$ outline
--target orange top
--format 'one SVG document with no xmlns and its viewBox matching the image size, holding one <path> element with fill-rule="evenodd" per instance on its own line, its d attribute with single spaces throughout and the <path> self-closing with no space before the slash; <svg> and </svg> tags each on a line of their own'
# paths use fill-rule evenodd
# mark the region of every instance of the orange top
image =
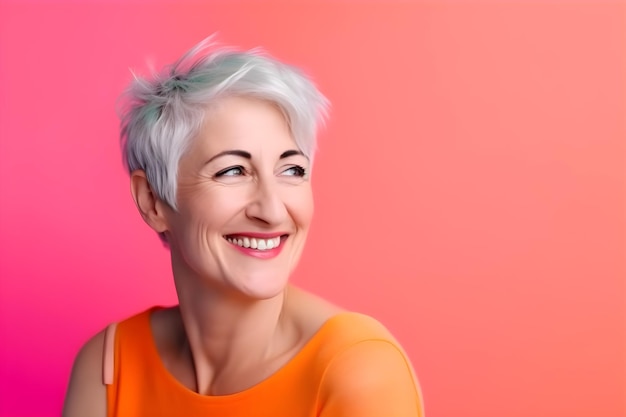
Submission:
<svg viewBox="0 0 626 417">
<path fill-rule="evenodd" d="M 309 417 L 379 417 L 384 416 L 423 417 L 423 413 L 419 388 L 406 355 L 389 333 L 379 322 L 367 316 L 355 313 L 342 313 L 328 320 L 296 355 L 279 371 L 251 388 L 235 394 L 219 396 L 204 396 L 190 390 L 177 381 L 165 368 L 155 346 L 150 324 L 152 308 L 118 324 L 115 335 L 114 365 L 113 380 L 107 387 L 108 417 L 169 416 L 207 416 L 232 417 L 236 416 Z"/>
</svg>

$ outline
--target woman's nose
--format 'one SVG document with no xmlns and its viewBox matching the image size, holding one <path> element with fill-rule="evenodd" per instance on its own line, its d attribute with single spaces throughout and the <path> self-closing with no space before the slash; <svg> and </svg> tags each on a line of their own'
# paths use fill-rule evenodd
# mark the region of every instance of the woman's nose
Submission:
<svg viewBox="0 0 626 417">
<path fill-rule="evenodd" d="M 278 186 L 272 182 L 267 180 L 259 180 L 256 184 L 253 197 L 247 208 L 246 213 L 249 218 L 255 219 L 263 222 L 269 225 L 277 225 L 283 223 L 287 214 L 287 210 L 278 190 Z"/>
</svg>

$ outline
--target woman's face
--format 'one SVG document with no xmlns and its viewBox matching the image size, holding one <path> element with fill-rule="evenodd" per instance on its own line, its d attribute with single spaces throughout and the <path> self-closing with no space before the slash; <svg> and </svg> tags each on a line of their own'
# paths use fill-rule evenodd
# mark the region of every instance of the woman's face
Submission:
<svg viewBox="0 0 626 417">
<path fill-rule="evenodd" d="M 168 211 L 166 215 L 169 241 L 175 272 L 196 275 L 209 285 L 228 288 L 255 298 L 270 298 L 283 290 L 301 255 L 313 213 L 312 191 L 309 176 L 309 160 L 298 150 L 282 112 L 272 103 L 250 98 L 231 97 L 222 99 L 208 110 L 205 122 L 198 136 L 179 164 L 178 191 L 177 196 L 178 212 Z"/>
</svg>

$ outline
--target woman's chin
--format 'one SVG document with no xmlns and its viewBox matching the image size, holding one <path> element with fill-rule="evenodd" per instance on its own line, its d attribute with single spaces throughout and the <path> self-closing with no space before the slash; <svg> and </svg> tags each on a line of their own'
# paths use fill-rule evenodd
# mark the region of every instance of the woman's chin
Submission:
<svg viewBox="0 0 626 417">
<path fill-rule="evenodd" d="M 278 279 L 275 274 L 271 277 L 254 276 L 254 277 L 249 276 L 242 280 L 238 280 L 231 282 L 232 287 L 235 291 L 248 298 L 255 300 L 261 300 L 270 299 L 279 296 L 286 288 L 288 284 L 288 278 Z"/>
</svg>

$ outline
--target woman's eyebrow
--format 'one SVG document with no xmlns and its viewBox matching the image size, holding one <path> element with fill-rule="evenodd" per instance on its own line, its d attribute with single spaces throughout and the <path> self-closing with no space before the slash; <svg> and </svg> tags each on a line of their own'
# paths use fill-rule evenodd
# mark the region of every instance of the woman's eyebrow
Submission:
<svg viewBox="0 0 626 417">
<path fill-rule="evenodd" d="M 229 155 L 239 156 L 247 159 L 251 159 L 252 157 L 250 153 L 246 151 L 240 150 L 227 150 L 219 153 L 210 158 L 205 164 L 205 165 L 220 157 L 224 156 Z"/>
<path fill-rule="evenodd" d="M 298 155 L 304 156 L 306 157 L 301 151 L 297 150 L 287 150 L 281 154 L 279 159 L 282 159 L 287 158 L 291 156 Z"/>
<path fill-rule="evenodd" d="M 229 150 L 223 151 L 215 155 L 208 160 L 205 165 L 220 157 L 228 155 L 232 155 L 242 157 L 248 159 L 252 159 L 252 155 L 248 152 L 243 150 L 239 150 L 235 149 L 236 150 Z M 279 159 L 282 159 L 297 155 L 305 156 L 301 151 L 297 150 L 287 150 L 280 155 Z"/>
</svg>

